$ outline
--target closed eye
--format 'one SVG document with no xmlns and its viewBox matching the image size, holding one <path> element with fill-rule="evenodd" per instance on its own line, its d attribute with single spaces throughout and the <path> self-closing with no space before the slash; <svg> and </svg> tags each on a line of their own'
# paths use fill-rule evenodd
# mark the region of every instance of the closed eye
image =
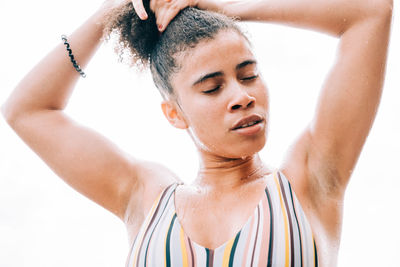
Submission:
<svg viewBox="0 0 400 267">
<path fill-rule="evenodd" d="M 258 78 L 259 75 L 257 74 L 258 75 L 248 76 L 250 77 L 245 77 L 240 80 L 244 81 L 253 80 L 257 78 Z"/>
<path fill-rule="evenodd" d="M 210 90 L 204 91 L 202 92 L 205 94 L 210 94 L 216 92 L 220 89 L 221 86 L 218 86 Z"/>
</svg>

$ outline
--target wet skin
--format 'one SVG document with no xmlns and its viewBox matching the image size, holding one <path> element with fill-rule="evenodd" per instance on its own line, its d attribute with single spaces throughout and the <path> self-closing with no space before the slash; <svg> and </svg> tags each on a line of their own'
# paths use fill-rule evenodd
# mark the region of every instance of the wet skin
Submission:
<svg viewBox="0 0 400 267">
<path fill-rule="evenodd" d="M 214 39 L 203 41 L 194 48 L 178 56 L 178 60 L 182 67 L 172 78 L 172 84 L 175 91 L 175 98 L 163 103 L 164 113 L 173 126 L 188 130 L 198 149 L 200 157 L 200 170 L 194 184 L 178 186 L 176 193 L 175 202 L 179 221 L 190 238 L 204 247 L 215 248 L 227 241 L 239 231 L 251 215 L 262 197 L 266 183 L 264 175 L 271 172 L 262 162 L 257 153 L 264 147 L 267 137 L 268 113 L 268 91 L 257 66 L 257 62 L 246 39 L 235 31 L 231 30 L 218 32 Z M 239 120 L 252 115 L 257 119 L 256 125 L 234 130 Z"/>
</svg>

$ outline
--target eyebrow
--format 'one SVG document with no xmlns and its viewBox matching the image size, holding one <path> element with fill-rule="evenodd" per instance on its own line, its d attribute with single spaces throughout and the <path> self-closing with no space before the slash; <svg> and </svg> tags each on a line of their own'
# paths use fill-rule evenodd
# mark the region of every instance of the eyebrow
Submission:
<svg viewBox="0 0 400 267">
<path fill-rule="evenodd" d="M 252 64 L 256 64 L 258 63 L 254 60 L 247 60 L 237 65 L 235 69 L 238 70 Z"/>
<path fill-rule="evenodd" d="M 207 80 L 208 79 L 223 76 L 224 74 L 223 72 L 219 71 L 217 72 L 210 73 L 202 76 L 194 82 L 192 86 L 194 86 Z M 252 64 L 256 64 L 257 62 L 254 60 L 246 60 L 246 61 L 239 63 L 235 68 L 235 70 L 238 70 Z"/>
<path fill-rule="evenodd" d="M 192 86 L 194 86 L 205 81 L 205 80 L 216 77 L 223 76 L 224 74 L 225 73 L 218 71 L 220 72 L 216 72 L 210 73 L 200 77 L 199 79 L 194 82 Z"/>
</svg>

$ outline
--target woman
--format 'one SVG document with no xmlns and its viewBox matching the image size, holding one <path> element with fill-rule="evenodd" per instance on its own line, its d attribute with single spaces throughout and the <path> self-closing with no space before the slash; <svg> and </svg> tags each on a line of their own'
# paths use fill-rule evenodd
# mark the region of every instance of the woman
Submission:
<svg viewBox="0 0 400 267">
<path fill-rule="evenodd" d="M 335 266 L 339 243 L 342 206 L 344 191 L 373 121 L 381 92 L 391 17 L 391 1 L 358 2 L 338 1 L 332 3 L 299 1 L 290 3 L 279 1 L 222 3 L 209 1 L 152 1 L 150 5 L 155 14 L 155 19 L 147 8 L 146 15 L 139 2 L 134 5 L 141 19 L 149 18 L 144 27 L 156 20 L 160 34 L 153 32 L 149 39 L 158 43 L 140 44 L 141 32 L 124 34 L 121 30 L 124 45 L 136 53 L 131 59 L 146 62 L 149 58 L 154 80 L 164 97 L 162 108 L 165 116 L 173 126 L 188 130 L 198 147 L 201 163 L 198 177 L 193 185 L 178 185 L 179 179 L 165 167 L 131 158 L 122 153 L 94 133 L 76 125 L 62 113 L 73 87 L 79 76 L 66 55 L 62 44 L 53 51 L 20 83 L 4 106 L 3 113 L 12 127 L 45 161 L 61 177 L 72 186 L 118 216 L 126 223 L 132 242 L 132 249 L 127 262 L 129 266 L 148 264 L 156 267 L 162 263 L 178 266 L 188 263 L 245 266 L 267 265 L 272 266 Z M 283 166 L 276 170 L 270 170 L 260 159 L 257 154 L 265 144 L 268 122 L 268 93 L 247 40 L 235 25 L 224 17 L 191 9 L 185 9 L 170 23 L 180 10 L 192 5 L 238 17 L 243 20 L 273 21 L 319 30 L 341 38 L 338 59 L 323 88 L 314 119 L 291 149 Z M 85 66 L 100 43 L 103 30 L 126 29 L 127 20 L 132 14 L 132 7 L 108 1 L 93 16 L 68 39 L 80 64 Z M 140 28 L 140 20 L 133 18 L 143 34 L 148 28 Z M 194 27 L 186 21 L 199 24 Z M 175 29 L 183 29 L 181 34 Z"/>
</svg>

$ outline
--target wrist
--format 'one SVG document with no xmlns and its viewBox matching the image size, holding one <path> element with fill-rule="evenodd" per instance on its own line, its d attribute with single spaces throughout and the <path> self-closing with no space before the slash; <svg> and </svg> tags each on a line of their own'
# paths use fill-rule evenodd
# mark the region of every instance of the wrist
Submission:
<svg viewBox="0 0 400 267">
<path fill-rule="evenodd" d="M 224 13 L 223 9 L 223 5 L 222 1 L 208 0 L 194 0 L 192 1 L 196 1 L 196 2 L 195 6 L 199 8 L 199 9 L 212 11 L 220 13 Z"/>
<path fill-rule="evenodd" d="M 95 11 L 87 20 L 85 23 L 86 24 L 91 28 L 92 33 L 96 34 L 100 40 L 103 36 L 103 31 L 105 27 L 105 25 L 107 14 L 107 10 L 101 7 Z"/>
<path fill-rule="evenodd" d="M 229 17 L 237 17 L 240 19 L 244 19 L 242 18 L 243 14 L 243 9 L 246 9 L 248 4 L 247 5 L 245 0 L 197 0 L 198 2 L 197 6 L 198 8 L 212 11 L 216 12 L 221 13 Z"/>
</svg>

